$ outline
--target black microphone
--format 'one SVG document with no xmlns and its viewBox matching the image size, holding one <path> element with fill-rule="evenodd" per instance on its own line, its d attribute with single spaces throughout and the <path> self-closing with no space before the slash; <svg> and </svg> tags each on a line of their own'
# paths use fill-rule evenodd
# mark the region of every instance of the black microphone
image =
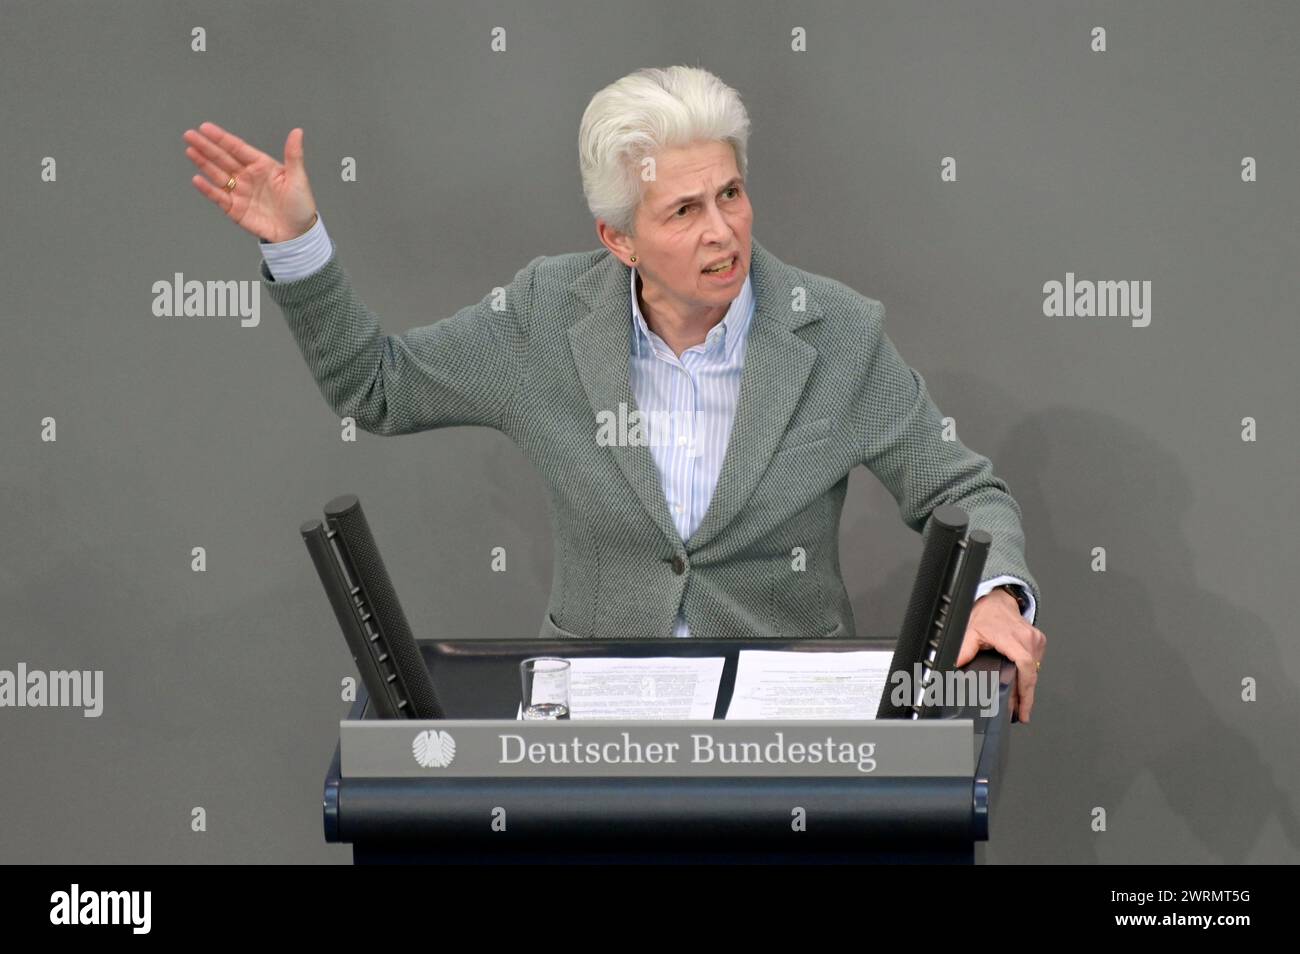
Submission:
<svg viewBox="0 0 1300 954">
<path fill-rule="evenodd" d="M 348 494 L 333 498 L 324 508 L 329 531 L 317 520 L 308 521 L 299 528 L 371 700 L 373 711 L 381 718 L 438 719 L 445 718 L 429 672 L 403 612 L 357 496 Z"/>
<path fill-rule="evenodd" d="M 945 614 L 950 599 L 947 592 L 961 553 L 961 541 L 969 522 L 968 514 L 957 505 L 946 504 L 935 508 L 931 513 L 923 532 L 923 550 L 902 627 L 891 663 L 888 679 L 877 712 L 877 719 L 895 719 L 912 718 L 915 710 L 915 697 L 904 704 L 895 704 L 891 698 L 891 688 L 904 678 L 903 685 L 912 685 L 914 663 L 926 664 L 935 621 Z"/>
<path fill-rule="evenodd" d="M 927 648 L 928 667 L 923 661 L 923 692 L 932 680 L 942 678 L 942 673 L 953 670 L 963 641 L 981 575 L 985 565 L 992 538 L 985 530 L 973 530 L 959 545 L 962 551 L 956 576 L 949 590 L 948 599 L 941 607 L 939 618 L 935 621 L 933 634 Z M 934 718 L 943 715 L 943 706 L 924 705 L 918 708 L 920 718 Z"/>
</svg>

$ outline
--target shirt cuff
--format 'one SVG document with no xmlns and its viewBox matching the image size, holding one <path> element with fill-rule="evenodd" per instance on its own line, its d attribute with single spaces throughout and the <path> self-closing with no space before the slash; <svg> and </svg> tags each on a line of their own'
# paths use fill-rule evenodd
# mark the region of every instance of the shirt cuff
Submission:
<svg viewBox="0 0 1300 954">
<path fill-rule="evenodd" d="M 334 250 L 333 244 L 324 226 L 323 219 L 318 210 L 315 223 L 302 235 L 282 242 L 272 243 L 259 239 L 259 246 L 267 268 L 276 282 L 290 282 L 309 276 L 322 268 L 332 257 Z"/>
<path fill-rule="evenodd" d="M 1023 618 L 1029 623 L 1033 625 L 1036 614 L 1036 601 L 1031 588 L 1021 579 L 1008 575 L 1003 575 L 982 582 L 977 588 L 975 596 L 976 601 L 981 598 L 995 588 L 1005 584 L 1014 584 L 1020 587 L 1027 598 L 1029 604 L 1022 613 Z"/>
</svg>

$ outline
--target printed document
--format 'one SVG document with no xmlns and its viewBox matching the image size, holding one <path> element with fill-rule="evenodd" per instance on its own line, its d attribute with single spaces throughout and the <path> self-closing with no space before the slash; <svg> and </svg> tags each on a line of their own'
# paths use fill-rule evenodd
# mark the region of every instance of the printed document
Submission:
<svg viewBox="0 0 1300 954">
<path fill-rule="evenodd" d="M 808 652 L 797 651 L 743 650 L 739 654 L 734 692 L 726 715 L 726 719 L 874 719 L 887 683 L 893 651 Z"/>
<path fill-rule="evenodd" d="M 684 658 L 679 657 L 617 658 L 570 658 L 570 719 L 614 719 L 681 720 L 713 718 L 725 661 L 723 657 Z"/>
</svg>

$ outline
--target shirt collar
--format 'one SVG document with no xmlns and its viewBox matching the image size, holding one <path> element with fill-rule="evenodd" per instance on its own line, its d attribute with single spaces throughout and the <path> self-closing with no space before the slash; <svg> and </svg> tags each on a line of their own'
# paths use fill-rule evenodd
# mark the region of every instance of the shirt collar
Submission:
<svg viewBox="0 0 1300 954">
<path fill-rule="evenodd" d="M 706 345 L 713 336 L 721 336 L 724 340 L 724 352 L 727 359 L 731 358 L 738 344 L 746 335 L 754 309 L 754 302 L 751 275 L 747 274 L 742 287 L 721 322 L 709 331 L 710 338 L 706 338 Z M 633 353 L 649 355 L 654 353 L 654 341 L 650 338 L 652 334 L 640 310 L 636 287 L 637 270 L 633 267 L 630 271 L 630 296 L 633 319 Z"/>
</svg>

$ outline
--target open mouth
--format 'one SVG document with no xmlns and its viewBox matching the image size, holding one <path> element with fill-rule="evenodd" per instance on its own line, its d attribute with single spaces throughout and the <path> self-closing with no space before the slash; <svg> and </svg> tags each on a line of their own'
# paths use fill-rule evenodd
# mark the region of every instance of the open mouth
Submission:
<svg viewBox="0 0 1300 954">
<path fill-rule="evenodd" d="M 711 277 L 720 278 L 728 278 L 732 276 L 736 270 L 737 266 L 737 256 L 733 255 L 729 260 L 712 269 L 703 269 L 701 273 Z"/>
</svg>

